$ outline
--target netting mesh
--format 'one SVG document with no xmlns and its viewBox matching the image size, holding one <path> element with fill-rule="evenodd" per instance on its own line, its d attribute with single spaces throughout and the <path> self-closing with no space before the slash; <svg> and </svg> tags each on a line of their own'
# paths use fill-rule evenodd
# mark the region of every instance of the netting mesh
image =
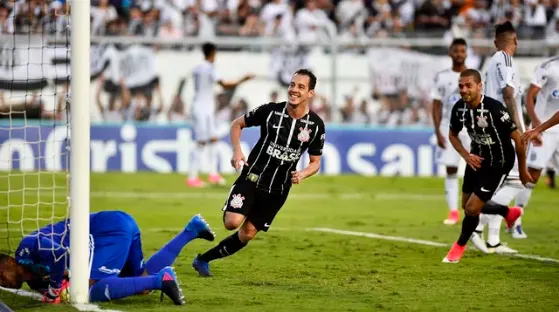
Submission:
<svg viewBox="0 0 559 312">
<path fill-rule="evenodd" d="M 27 235 L 38 236 L 34 232 L 47 225 L 66 219 L 69 215 L 69 203 L 70 117 L 68 96 L 70 76 L 70 33 L 68 4 L 50 0 L 0 1 L 0 226 L 0 253 L 13 254 L 22 238 Z M 69 233 L 63 232 L 48 233 L 58 241 Z M 0 292 L 0 300 L 6 296 Z"/>
</svg>

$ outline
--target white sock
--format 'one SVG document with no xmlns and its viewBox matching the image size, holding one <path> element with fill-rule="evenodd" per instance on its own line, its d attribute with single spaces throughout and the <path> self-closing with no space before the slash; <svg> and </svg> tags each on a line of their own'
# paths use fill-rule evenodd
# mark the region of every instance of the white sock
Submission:
<svg viewBox="0 0 559 312">
<path fill-rule="evenodd" d="M 191 163 L 189 167 L 189 174 L 188 178 L 190 179 L 194 179 L 198 178 L 198 175 L 200 167 L 201 160 L 205 153 L 206 147 L 206 145 L 200 146 L 201 145 L 196 145 L 196 146 L 192 152 L 191 157 Z"/>
<path fill-rule="evenodd" d="M 479 221 L 478 226 L 477 226 L 475 231 L 483 232 L 485 227 L 489 222 L 489 215 L 484 214 L 480 214 L 480 218 Z"/>
<path fill-rule="evenodd" d="M 487 243 L 492 246 L 494 246 L 500 243 L 500 232 L 502 220 L 503 220 L 502 216 L 498 215 L 488 215 L 489 222 L 488 225 L 488 234 Z"/>
<path fill-rule="evenodd" d="M 515 204 L 517 206 L 523 208 L 525 208 L 531 196 L 534 186 L 530 185 L 525 187 L 520 191 L 516 197 Z"/>
<path fill-rule="evenodd" d="M 217 173 L 217 144 L 215 143 L 210 143 L 207 145 L 208 153 L 207 155 L 208 159 L 208 170 L 210 175 L 216 175 Z"/>
<path fill-rule="evenodd" d="M 515 222 L 513 226 L 513 228 L 516 228 L 517 226 L 521 226 L 522 222 L 522 217 L 518 217 L 518 218 Z"/>
<path fill-rule="evenodd" d="M 456 175 L 448 175 L 445 180 L 445 194 L 448 206 L 448 207 L 450 211 L 459 209 L 458 208 L 458 180 Z"/>
</svg>

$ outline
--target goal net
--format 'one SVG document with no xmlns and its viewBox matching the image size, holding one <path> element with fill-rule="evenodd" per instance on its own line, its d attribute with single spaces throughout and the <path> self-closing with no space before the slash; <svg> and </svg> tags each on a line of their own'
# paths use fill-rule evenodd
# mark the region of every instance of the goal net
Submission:
<svg viewBox="0 0 559 312">
<path fill-rule="evenodd" d="M 77 140 L 84 137 L 83 132 L 89 133 L 89 122 L 81 127 L 88 130 L 78 130 L 76 139 L 76 124 L 83 120 L 73 120 L 71 112 L 71 90 L 77 91 L 74 86 L 72 56 L 72 32 L 69 0 L 64 3 L 54 0 L 39 1 L 33 0 L 0 2 L 0 240 L 0 253 L 13 256 L 22 238 L 26 236 L 38 237 L 46 235 L 56 242 L 62 242 L 57 249 L 41 245 L 37 238 L 39 250 L 50 250 L 57 261 L 64 261 L 69 269 L 70 233 L 66 225 L 63 230 L 41 230 L 51 224 L 62 222 L 68 224 L 74 204 L 71 194 L 75 192 L 71 174 L 76 151 L 89 163 L 89 152 L 82 147 L 89 143 L 89 137 L 79 150 L 73 150 L 75 144 L 72 139 Z M 13 309 L 29 304 L 29 299 L 14 295 L 14 291 L 3 289 L 0 293 L 0 299 Z M 33 294 L 26 283 L 16 294 L 29 297 Z M 83 202 L 83 208 L 89 213 L 89 203 Z M 89 1 L 73 0 L 74 4 Z M 87 68 L 89 64 L 88 57 L 84 57 Z M 88 111 L 88 109 L 78 108 L 82 113 Z M 89 71 L 84 72 L 89 81 Z M 86 99 L 82 105 L 89 105 Z M 83 162 L 77 162 L 83 169 Z M 81 260 L 89 255 L 82 255 Z M 89 181 L 88 169 L 86 174 Z"/>
</svg>

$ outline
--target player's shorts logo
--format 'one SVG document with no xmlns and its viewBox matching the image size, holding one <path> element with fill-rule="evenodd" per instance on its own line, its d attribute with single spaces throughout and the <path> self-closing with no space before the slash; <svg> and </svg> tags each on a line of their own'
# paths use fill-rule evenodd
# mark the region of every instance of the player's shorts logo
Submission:
<svg viewBox="0 0 559 312">
<path fill-rule="evenodd" d="M 231 196 L 233 197 L 232 198 L 230 202 L 230 206 L 236 209 L 240 209 L 243 205 L 243 202 L 245 198 L 240 194 L 235 194 Z"/>
<path fill-rule="evenodd" d="M 559 90 L 553 90 L 551 94 L 552 97 L 556 99 L 559 99 Z"/>
<path fill-rule="evenodd" d="M 312 129 L 308 129 L 300 127 L 300 132 L 298 135 L 298 140 L 304 143 L 309 141 L 310 137 L 310 133 L 312 132 Z"/>
</svg>

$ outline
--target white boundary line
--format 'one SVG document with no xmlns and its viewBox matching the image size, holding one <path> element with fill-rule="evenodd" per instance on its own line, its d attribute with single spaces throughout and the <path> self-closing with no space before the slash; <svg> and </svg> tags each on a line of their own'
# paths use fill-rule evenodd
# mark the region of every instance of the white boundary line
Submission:
<svg viewBox="0 0 559 312">
<path fill-rule="evenodd" d="M 430 246 L 439 247 L 450 247 L 450 245 L 436 242 L 403 237 L 393 236 L 389 236 L 373 233 L 359 232 L 343 230 L 328 228 L 309 228 L 306 230 L 310 231 L 332 233 L 343 235 L 356 236 L 366 237 L 376 239 L 396 241 Z M 525 259 L 535 260 L 543 262 L 559 263 L 559 260 L 557 259 L 542 257 L 537 255 L 515 254 L 498 254 L 502 255 L 520 258 Z"/>
<path fill-rule="evenodd" d="M 40 301 L 43 296 L 36 292 L 29 291 L 20 289 L 12 289 L 1 287 L 0 286 L 0 290 L 12 293 L 19 296 L 28 297 Z M 102 309 L 98 306 L 94 304 L 74 304 L 70 306 L 72 306 L 79 311 L 103 312 L 123 312 L 125 311 L 114 310 Z"/>
</svg>

